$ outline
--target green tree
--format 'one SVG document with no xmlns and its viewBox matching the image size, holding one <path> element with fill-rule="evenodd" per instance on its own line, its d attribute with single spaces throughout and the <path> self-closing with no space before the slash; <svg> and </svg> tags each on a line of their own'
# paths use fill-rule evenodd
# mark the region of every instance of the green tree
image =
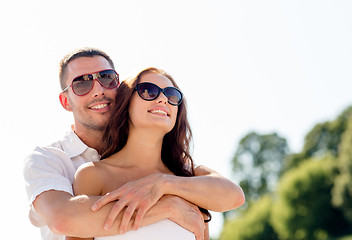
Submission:
<svg viewBox="0 0 352 240">
<path fill-rule="evenodd" d="M 317 124 L 306 136 L 305 138 L 303 150 L 299 153 L 291 155 L 287 157 L 286 164 L 283 172 L 285 172 L 292 168 L 296 167 L 302 162 L 313 157 L 322 158 L 329 154 L 336 157 L 339 153 L 339 149 L 342 135 L 345 131 L 347 127 L 348 120 L 352 114 L 352 107 L 347 107 L 335 120 Z"/>
<path fill-rule="evenodd" d="M 222 232 L 219 240 L 265 240 L 267 239 L 274 240 L 278 239 L 278 237 L 270 223 L 270 218 L 272 206 L 272 202 L 271 196 L 266 195 L 252 205 L 252 206 L 245 214 L 238 218 L 231 220 L 226 221 Z"/>
<path fill-rule="evenodd" d="M 264 194 L 270 192 L 274 189 L 280 173 L 281 172 L 283 160 L 288 153 L 288 147 L 286 139 L 282 138 L 275 133 L 271 134 L 261 135 L 254 132 L 251 132 L 241 139 L 234 157 L 232 161 L 233 165 L 233 171 L 236 178 L 239 179 L 239 183 L 245 193 L 247 201 L 254 201 Z"/>
<path fill-rule="evenodd" d="M 343 133 L 340 147 L 340 151 L 339 155 L 337 159 L 338 164 L 339 174 L 335 179 L 333 191 L 333 204 L 343 210 L 344 215 L 349 222 L 351 231 L 352 231 L 352 115 L 349 119 L 346 131 Z"/>
<path fill-rule="evenodd" d="M 272 219 L 273 226 L 276 231 L 282 240 L 326 239 L 331 235 L 335 235 L 340 233 L 346 229 L 347 224 L 341 212 L 330 203 L 332 198 L 331 191 L 333 184 L 334 171 L 336 171 L 335 158 L 327 156 L 323 159 L 318 160 L 314 159 L 307 160 L 298 167 L 286 173 L 281 179 L 278 190 L 278 199 L 273 208 Z"/>
</svg>

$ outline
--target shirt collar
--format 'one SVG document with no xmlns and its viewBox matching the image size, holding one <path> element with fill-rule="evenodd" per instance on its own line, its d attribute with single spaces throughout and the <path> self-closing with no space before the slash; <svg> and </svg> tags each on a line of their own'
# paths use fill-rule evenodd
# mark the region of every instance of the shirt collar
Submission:
<svg viewBox="0 0 352 240">
<path fill-rule="evenodd" d="M 86 144 L 84 144 L 80 138 L 76 135 L 72 129 L 71 129 L 65 136 L 63 140 L 61 142 L 64 152 L 71 158 L 75 157 L 82 154 L 85 150 L 89 148 Z"/>
</svg>

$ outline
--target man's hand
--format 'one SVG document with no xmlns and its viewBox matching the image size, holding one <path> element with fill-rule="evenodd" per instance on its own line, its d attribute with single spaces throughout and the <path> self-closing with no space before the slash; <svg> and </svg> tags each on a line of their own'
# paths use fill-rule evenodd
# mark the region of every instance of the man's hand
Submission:
<svg viewBox="0 0 352 240">
<path fill-rule="evenodd" d="M 146 212 L 163 196 L 162 187 L 161 188 L 162 183 L 161 179 L 163 174 L 153 174 L 137 180 L 129 182 L 124 185 L 118 189 L 107 194 L 94 203 L 92 207 L 92 211 L 97 211 L 103 206 L 111 202 L 118 200 L 114 205 L 110 213 L 105 222 L 104 227 L 106 230 L 110 228 L 118 215 L 124 208 L 126 208 L 124 212 L 120 226 L 120 234 L 126 232 L 129 222 L 134 214 L 135 214 L 133 229 L 136 230 L 141 226 L 142 220 Z"/>
<path fill-rule="evenodd" d="M 172 195 L 164 195 L 158 202 L 158 204 L 164 204 L 168 214 L 168 218 L 182 227 L 195 234 L 197 240 L 203 240 L 205 235 L 205 226 L 203 214 L 200 212 L 198 207 L 191 203 L 179 197 Z"/>
</svg>

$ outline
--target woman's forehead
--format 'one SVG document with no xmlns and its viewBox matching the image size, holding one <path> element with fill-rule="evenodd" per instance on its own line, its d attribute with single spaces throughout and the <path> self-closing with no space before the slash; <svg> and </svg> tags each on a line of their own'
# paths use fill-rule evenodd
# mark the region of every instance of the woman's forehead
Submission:
<svg viewBox="0 0 352 240">
<path fill-rule="evenodd" d="M 171 81 L 170 79 L 165 76 L 161 74 L 152 72 L 148 72 L 148 73 L 143 74 L 140 79 L 140 83 L 145 82 L 150 82 L 155 84 L 162 88 L 173 86 L 174 86 Z"/>
</svg>

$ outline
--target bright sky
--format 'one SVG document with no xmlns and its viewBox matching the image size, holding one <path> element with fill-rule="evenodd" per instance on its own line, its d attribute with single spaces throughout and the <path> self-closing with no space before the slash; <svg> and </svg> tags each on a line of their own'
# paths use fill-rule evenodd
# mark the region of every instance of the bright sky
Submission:
<svg viewBox="0 0 352 240">
<path fill-rule="evenodd" d="M 264 134 L 276 131 L 287 139 L 292 150 L 300 151 L 305 135 L 316 123 L 333 119 L 346 107 L 352 103 L 352 67 L 352 1 L 333 0 L 268 1 L 208 0 L 182 0 L 176 1 L 154 0 L 133 0 L 129 1 L 107 0 L 94 1 L 88 0 L 33 1 L 20 0 L 16 1 L 4 1 L 0 2 L 1 58 L 2 93 L 0 99 L 3 104 L 0 131 L 5 140 L 2 145 L 3 161 L 0 177 L 2 196 L 0 203 L 2 207 L 1 216 L 6 224 L 2 229 L 2 236 L 20 236 L 30 239 L 39 239 L 39 231 L 31 226 L 27 218 L 27 208 L 22 175 L 22 162 L 26 155 L 37 145 L 44 145 L 57 140 L 66 132 L 72 122 L 71 114 L 62 109 L 59 103 L 58 63 L 65 54 L 73 49 L 88 46 L 100 48 L 111 56 L 122 79 L 145 67 L 152 66 L 163 68 L 176 79 L 188 102 L 189 116 L 194 135 L 194 156 L 196 164 L 204 164 L 233 179 L 230 162 L 239 140 L 249 131 L 254 130 Z M 216 214 L 211 224 L 211 236 L 218 236 L 222 225 L 220 214 Z"/>
</svg>

